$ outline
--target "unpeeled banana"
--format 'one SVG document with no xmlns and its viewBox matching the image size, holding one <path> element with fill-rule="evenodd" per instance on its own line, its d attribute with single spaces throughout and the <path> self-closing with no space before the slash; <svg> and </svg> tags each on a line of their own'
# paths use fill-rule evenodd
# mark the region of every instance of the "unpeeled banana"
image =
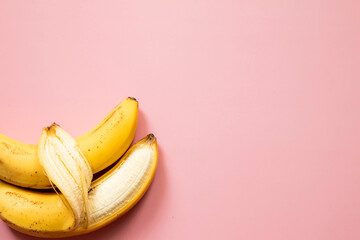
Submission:
<svg viewBox="0 0 360 240">
<path fill-rule="evenodd" d="M 87 227 L 76 227 L 75 217 L 66 201 L 63 201 L 63 196 L 55 193 L 41 192 L 19 187 L 0 181 L 0 216 L 8 225 L 16 230 L 32 236 L 45 237 L 64 237 L 78 235 L 91 232 L 104 226 L 110 223 L 125 213 L 137 203 L 146 191 L 152 181 L 156 170 L 158 158 L 157 141 L 153 134 L 150 134 L 144 138 L 130 148 L 115 166 L 104 175 L 92 182 L 88 193 L 89 209 L 89 221 Z"/>
<path fill-rule="evenodd" d="M 88 161 L 94 174 L 109 166 L 121 157 L 129 147 L 135 135 L 137 126 L 138 108 L 138 103 L 135 98 L 129 97 L 123 101 L 110 112 L 105 118 L 89 131 L 76 139 L 78 146 Z M 51 185 L 48 178 L 44 173 L 38 157 L 38 146 L 21 143 L 0 133 L 0 179 L 9 183 L 19 186 L 37 189 L 50 189 Z"/>
</svg>

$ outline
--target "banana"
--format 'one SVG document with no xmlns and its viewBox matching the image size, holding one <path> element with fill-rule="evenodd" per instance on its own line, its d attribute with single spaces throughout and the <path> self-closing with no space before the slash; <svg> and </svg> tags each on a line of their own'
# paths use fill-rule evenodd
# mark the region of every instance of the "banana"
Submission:
<svg viewBox="0 0 360 240">
<path fill-rule="evenodd" d="M 130 145 L 135 135 L 137 125 L 138 107 L 138 102 L 133 98 L 129 97 L 123 101 L 110 112 L 105 118 L 89 131 L 76 139 L 77 144 L 89 162 L 93 173 L 96 173 L 111 165 L 123 155 Z M 25 144 L 10 138 L 0 133 L 0 179 L 9 183 L 19 186 L 37 189 L 50 189 L 51 185 L 48 178 L 44 173 L 38 157 L 38 145 L 33 145 Z"/>
<path fill-rule="evenodd" d="M 52 124 L 51 126 L 43 129 L 38 145 L 38 151 L 40 162 L 51 183 L 55 184 L 56 186 L 64 196 L 67 202 L 70 206 L 74 214 L 75 220 L 75 228 L 79 225 L 83 225 L 86 227 L 88 224 L 88 192 L 93 176 L 89 163 L 78 147 L 75 140 L 57 124 Z"/>
<path fill-rule="evenodd" d="M 22 188 L 0 181 L 0 216 L 8 225 L 16 230 L 32 236 L 43 237 L 65 237 L 79 235 L 91 232 L 100 228 L 110 223 L 125 213 L 135 205 L 145 193 L 153 179 L 156 170 L 158 159 L 157 141 L 153 134 L 149 134 L 129 149 L 115 166 L 101 177 L 92 182 L 88 193 L 89 209 L 89 222 L 87 227 L 75 227 L 76 223 L 74 215 L 66 201 L 62 201 L 62 196 L 55 193 L 43 192 Z"/>
</svg>

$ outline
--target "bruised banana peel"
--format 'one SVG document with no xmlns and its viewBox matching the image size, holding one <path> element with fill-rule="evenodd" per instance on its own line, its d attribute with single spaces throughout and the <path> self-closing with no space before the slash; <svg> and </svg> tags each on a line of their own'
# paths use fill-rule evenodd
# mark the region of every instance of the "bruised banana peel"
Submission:
<svg viewBox="0 0 360 240">
<path fill-rule="evenodd" d="M 16 230 L 32 236 L 43 237 L 65 237 L 79 235 L 91 232 L 100 228 L 110 223 L 125 213 L 135 205 L 145 193 L 152 181 L 156 170 L 158 159 L 158 154 L 156 138 L 151 133 L 129 149 L 115 166 L 101 177 L 92 182 L 88 195 L 89 205 L 89 222 L 87 228 L 81 227 L 76 227 L 75 218 L 66 201 L 62 201 L 62 196 L 55 193 L 41 192 L 14 186 L 0 180 L 0 217 L 11 227 Z"/>
<path fill-rule="evenodd" d="M 135 135 L 137 126 L 138 108 L 138 102 L 133 98 L 128 97 L 117 106 L 101 121 L 93 128 L 89 131 L 76 139 L 77 144 L 89 162 L 89 163 L 94 174 L 109 166 L 121 157 L 129 147 Z M 38 145 L 33 145 L 25 144 L 10 138 L 0 133 L 0 179 L 4 181 L 18 186 L 37 189 L 50 189 L 51 185 L 48 178 L 44 173 L 38 157 Z"/>
</svg>

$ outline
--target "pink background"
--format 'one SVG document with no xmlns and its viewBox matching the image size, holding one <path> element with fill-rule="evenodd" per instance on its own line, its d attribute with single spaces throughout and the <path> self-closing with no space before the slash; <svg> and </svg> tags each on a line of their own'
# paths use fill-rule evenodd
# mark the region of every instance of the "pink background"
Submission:
<svg viewBox="0 0 360 240">
<path fill-rule="evenodd" d="M 18 140 L 33 144 L 37 143 L 41 129 L 55 121 L 76 137 L 90 129 L 116 105 L 128 96 L 135 96 L 140 102 L 139 126 L 136 141 L 151 131 L 158 137 L 160 155 L 158 170 L 153 184 L 141 202 L 127 215 L 109 226 L 90 235 L 95 239 L 231 239 L 264 240 L 360 239 L 360 2 L 352 0 L 324 1 L 215 0 L 162 0 L 144 1 L 134 0 L 40 1 L 0 0 L 0 132 Z M 2 221 L 0 225 L 1 239 L 34 239 L 11 230 Z"/>
</svg>

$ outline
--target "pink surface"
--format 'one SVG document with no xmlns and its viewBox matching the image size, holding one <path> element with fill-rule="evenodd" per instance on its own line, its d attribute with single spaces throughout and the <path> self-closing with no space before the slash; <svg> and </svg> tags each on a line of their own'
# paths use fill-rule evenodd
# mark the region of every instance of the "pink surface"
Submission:
<svg viewBox="0 0 360 240">
<path fill-rule="evenodd" d="M 203 1 L 199 0 L 109 1 L 38 1 L 0 0 L 0 132 L 27 143 L 37 143 L 41 128 L 55 121 L 76 137 L 90 129 L 117 104 L 128 96 L 135 96 L 140 102 L 139 128 L 136 140 L 152 131 L 158 138 L 160 155 L 158 170 L 153 184 L 141 202 L 128 214 L 111 225 L 88 236 L 75 239 L 165 239 L 230 239 L 265 240 L 360 239 L 360 13 L 360 3 L 356 1 L 257 1 L 245 0 Z M 9 229 L 2 221 L 0 227 L 1 239 L 33 239 Z"/>
</svg>

